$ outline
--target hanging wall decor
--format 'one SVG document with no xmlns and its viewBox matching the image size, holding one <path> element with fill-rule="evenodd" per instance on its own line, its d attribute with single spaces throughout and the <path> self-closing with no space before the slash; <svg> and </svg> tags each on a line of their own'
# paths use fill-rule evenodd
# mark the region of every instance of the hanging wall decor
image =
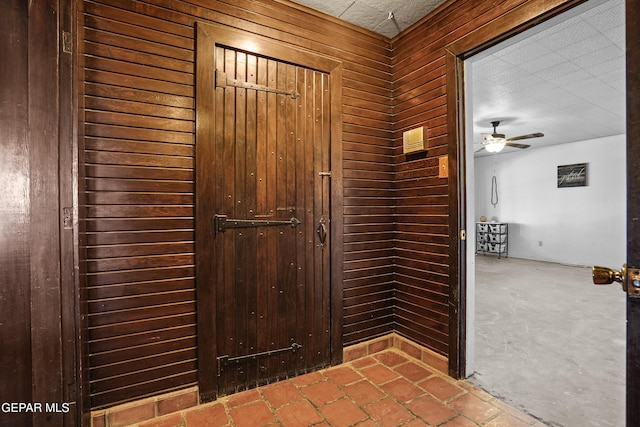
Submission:
<svg viewBox="0 0 640 427">
<path fill-rule="evenodd" d="M 559 188 L 572 187 L 587 186 L 587 163 L 578 163 L 580 164 L 562 165 L 558 165 L 557 178 L 557 187 Z"/>
</svg>

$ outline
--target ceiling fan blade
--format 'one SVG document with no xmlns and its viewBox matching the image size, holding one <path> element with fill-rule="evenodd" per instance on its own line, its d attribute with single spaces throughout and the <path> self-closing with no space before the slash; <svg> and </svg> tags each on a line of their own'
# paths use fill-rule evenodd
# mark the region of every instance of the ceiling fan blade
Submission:
<svg viewBox="0 0 640 427">
<path fill-rule="evenodd" d="M 528 144 L 523 144 L 510 142 L 506 142 L 506 144 L 505 145 L 510 147 L 524 149 L 528 148 L 531 146 Z"/>
<path fill-rule="evenodd" d="M 513 141 L 527 139 L 541 137 L 545 136 L 543 135 L 545 134 L 539 132 L 537 133 L 536 133 L 524 135 L 508 138 L 507 137 L 507 141 Z"/>
<path fill-rule="evenodd" d="M 484 146 L 480 147 L 477 151 L 476 149 L 474 153 L 477 153 L 482 151 L 486 148 Z"/>
</svg>

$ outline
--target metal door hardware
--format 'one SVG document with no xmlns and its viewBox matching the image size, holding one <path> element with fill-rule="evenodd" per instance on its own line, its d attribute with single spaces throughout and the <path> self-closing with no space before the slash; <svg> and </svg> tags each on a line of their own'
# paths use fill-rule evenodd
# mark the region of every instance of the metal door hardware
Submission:
<svg viewBox="0 0 640 427">
<path fill-rule="evenodd" d="M 317 229 L 316 231 L 319 237 L 321 247 L 324 247 L 327 235 L 326 226 L 326 220 L 323 218 L 321 218 Z"/>
<path fill-rule="evenodd" d="M 245 228 L 264 227 L 273 226 L 288 225 L 292 227 L 296 227 L 301 224 L 301 221 L 294 217 L 289 220 L 260 220 L 252 219 L 254 220 L 236 219 L 228 219 L 226 215 L 214 215 L 214 228 L 215 232 L 224 232 L 230 228 Z"/>
<path fill-rule="evenodd" d="M 627 268 L 627 295 L 634 297 L 640 297 L 640 269 L 631 268 Z"/>
<path fill-rule="evenodd" d="M 62 45 L 63 53 L 72 54 L 73 52 L 73 40 L 71 32 L 65 31 L 63 31 L 62 36 Z"/>
<path fill-rule="evenodd" d="M 72 229 L 73 227 L 73 209 L 70 207 L 64 207 L 63 210 L 63 225 L 64 229 Z"/>
<path fill-rule="evenodd" d="M 594 266 L 592 269 L 592 273 L 593 283 L 597 285 L 607 285 L 616 282 L 621 283 L 622 287 L 622 290 L 632 297 L 640 297 L 640 269 L 628 268 L 626 264 L 624 264 L 621 270 L 614 270 L 609 268 L 598 266 Z"/>
<path fill-rule="evenodd" d="M 288 352 L 295 352 L 303 347 L 301 345 L 295 342 L 288 347 L 277 349 L 234 357 L 230 357 L 227 355 L 217 357 L 218 364 L 217 371 L 217 375 L 220 376 L 223 369 L 225 369 L 229 364 L 234 363 L 239 363 L 248 360 L 255 360 L 261 358 L 268 357 Z"/>
<path fill-rule="evenodd" d="M 228 86 L 272 93 L 286 95 L 294 99 L 300 97 L 300 95 L 296 90 L 287 91 L 253 83 L 243 81 L 227 77 L 225 72 L 217 70 L 215 72 L 215 81 L 216 87 L 224 87 Z"/>
</svg>

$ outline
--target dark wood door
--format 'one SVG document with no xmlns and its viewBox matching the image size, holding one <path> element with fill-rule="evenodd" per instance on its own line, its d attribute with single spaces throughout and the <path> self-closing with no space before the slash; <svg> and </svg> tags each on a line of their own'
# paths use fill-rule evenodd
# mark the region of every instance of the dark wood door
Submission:
<svg viewBox="0 0 640 427">
<path fill-rule="evenodd" d="M 329 256 L 330 252 L 329 219 L 329 158 L 330 136 L 329 75 L 320 72 L 231 49 L 215 47 L 215 121 L 214 158 L 210 174 L 213 184 L 213 217 L 203 219 L 214 222 L 213 265 L 215 287 L 218 394 L 222 395 L 298 374 L 328 364 L 330 360 Z"/>
</svg>

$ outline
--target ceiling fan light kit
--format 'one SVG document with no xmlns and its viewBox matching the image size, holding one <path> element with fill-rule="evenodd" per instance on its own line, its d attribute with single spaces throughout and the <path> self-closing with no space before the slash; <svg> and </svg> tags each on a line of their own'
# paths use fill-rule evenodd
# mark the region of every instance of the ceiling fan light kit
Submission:
<svg viewBox="0 0 640 427">
<path fill-rule="evenodd" d="M 522 149 L 528 148 L 531 146 L 527 144 L 514 143 L 513 141 L 540 137 L 545 135 L 542 133 L 536 133 L 514 137 L 506 138 L 504 134 L 498 134 L 496 129 L 500 122 L 498 121 L 492 121 L 491 124 L 493 127 L 493 134 L 483 134 L 484 138 L 483 145 L 478 151 L 485 149 L 489 152 L 494 153 L 500 152 L 505 146 Z"/>
<path fill-rule="evenodd" d="M 488 152 L 495 153 L 499 152 L 505 147 L 506 143 L 504 136 L 501 137 L 503 138 L 496 138 L 497 134 L 495 134 L 491 136 L 493 137 L 487 139 L 487 144 L 486 142 L 485 148 Z"/>
</svg>

